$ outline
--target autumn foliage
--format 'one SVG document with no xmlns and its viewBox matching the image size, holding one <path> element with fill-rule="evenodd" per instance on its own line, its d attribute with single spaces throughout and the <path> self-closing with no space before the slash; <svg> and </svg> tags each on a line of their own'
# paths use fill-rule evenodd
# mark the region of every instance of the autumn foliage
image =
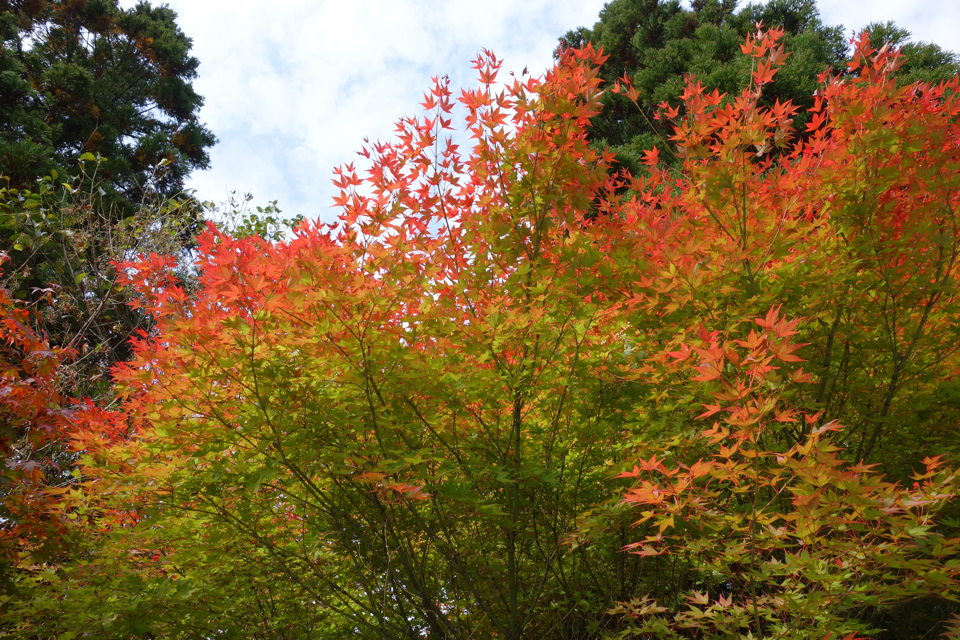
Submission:
<svg viewBox="0 0 960 640">
<path fill-rule="evenodd" d="M 450 638 L 720 637 L 795 638 L 876 636 L 897 614 L 922 635 L 948 619 L 957 593 L 955 510 L 958 401 L 957 255 L 960 251 L 958 83 L 898 87 L 888 76 L 898 63 L 896 51 L 874 51 L 863 38 L 849 69 L 824 73 L 808 130 L 800 142 L 790 136 L 794 106 L 759 104 L 786 55 L 774 30 L 757 32 L 743 47 L 754 58 L 753 84 L 738 97 L 707 93 L 692 79 L 679 106 L 664 105 L 660 116 L 675 121 L 675 135 L 647 157 L 643 176 L 609 172 L 609 156 L 588 144 L 585 131 L 605 89 L 636 96 L 628 82 L 602 88 L 595 71 L 603 55 L 589 48 L 566 51 L 548 75 L 498 84 L 499 60 L 487 52 L 476 62 L 481 85 L 458 96 L 472 145 L 466 154 L 447 137 L 457 115 L 451 89 L 441 81 L 424 98 L 425 117 L 400 120 L 395 141 L 364 148 L 365 171 L 349 164 L 335 172 L 342 214 L 336 224 L 305 223 L 285 242 L 230 237 L 212 229 L 200 239 L 197 292 L 183 288 L 170 261 L 158 255 L 122 265 L 143 309 L 157 320 L 157 330 L 136 342 L 137 359 L 116 372 L 125 402 L 111 422 L 90 421 L 74 439 L 89 477 L 110 488 L 111 509 L 135 511 L 144 538 L 109 543 L 151 550 L 150 560 L 131 551 L 152 585 L 175 584 L 176 598 L 130 597 L 112 610 L 116 634 L 154 614 L 152 633 L 187 638 L 201 628 L 283 637 Z M 65 604 L 100 590 L 89 563 L 58 579 Z M 248 585 L 215 562 L 231 555 L 253 557 Z M 228 612 L 213 605 L 217 588 L 235 590 L 236 606 Z M 50 611 L 34 601 L 19 623 L 27 630 Z M 250 603 L 282 602 L 271 614 Z M 73 624 L 94 625 L 89 607 Z"/>
<path fill-rule="evenodd" d="M 0 489 L 3 499 L 0 508 L 0 580 L 9 580 L 8 566 L 16 564 L 24 551 L 44 559 L 59 552 L 66 530 L 62 516 L 48 490 L 56 485 L 63 468 L 57 458 L 70 431 L 71 400 L 63 396 L 58 387 L 58 373 L 61 363 L 75 355 L 68 351 L 51 346 L 44 335 L 34 330 L 33 311 L 14 299 L 6 289 L 0 289 L 0 350 L 3 354 L 0 372 Z M 0 256 L 1 264 L 7 256 Z"/>
</svg>

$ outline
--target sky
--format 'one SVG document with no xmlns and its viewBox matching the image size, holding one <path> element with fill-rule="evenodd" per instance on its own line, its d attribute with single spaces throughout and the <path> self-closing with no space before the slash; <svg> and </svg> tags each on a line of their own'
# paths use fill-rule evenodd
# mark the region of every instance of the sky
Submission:
<svg viewBox="0 0 960 640">
<path fill-rule="evenodd" d="M 470 63 L 484 47 L 505 60 L 502 75 L 525 68 L 538 75 L 550 65 L 558 38 L 572 28 L 593 25 L 605 3 L 599 0 L 259 0 L 163 0 L 179 14 L 178 25 L 194 42 L 193 53 L 201 62 L 194 88 L 206 99 L 199 117 L 220 140 L 211 151 L 211 169 L 193 173 L 187 184 L 203 200 L 217 202 L 251 193 L 254 205 L 276 200 L 285 217 L 334 220 L 332 168 L 356 160 L 364 138 L 389 141 L 395 122 L 401 117 L 420 114 L 418 103 L 436 75 L 448 75 L 453 89 L 473 86 L 475 75 Z M 960 51 L 960 3 L 953 0 L 820 0 L 821 15 L 827 25 L 841 24 L 850 32 L 874 21 L 892 20 L 913 33 L 914 40 L 931 41 L 953 51 Z M 136 0 L 121 0 L 121 6 L 132 7 Z"/>
</svg>

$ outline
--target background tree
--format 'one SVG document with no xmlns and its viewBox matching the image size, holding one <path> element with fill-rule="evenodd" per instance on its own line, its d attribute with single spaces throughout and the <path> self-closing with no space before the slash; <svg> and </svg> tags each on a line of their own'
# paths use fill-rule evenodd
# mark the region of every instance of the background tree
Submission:
<svg viewBox="0 0 960 640">
<path fill-rule="evenodd" d="M 693 75 L 708 91 L 717 90 L 733 97 L 750 84 L 752 60 L 739 49 L 745 37 L 756 29 L 756 23 L 785 29 L 784 48 L 788 56 L 775 85 L 766 87 L 760 104 L 790 101 L 800 109 L 793 130 L 802 135 L 818 86 L 817 76 L 827 68 L 843 71 L 849 52 L 846 34 L 841 27 L 824 25 L 814 0 L 772 0 L 763 4 L 752 3 L 738 9 L 734 0 L 696 0 L 688 9 L 677 0 L 615 0 L 606 4 L 593 28 L 581 28 L 568 32 L 561 40 L 561 46 L 580 46 L 588 41 L 609 57 L 601 68 L 601 76 L 608 85 L 625 76 L 641 94 L 636 104 L 623 96 L 609 93 L 604 96 L 604 111 L 591 123 L 590 136 L 596 145 L 609 147 L 616 153 L 618 162 L 638 172 L 642 153 L 657 144 L 670 159 L 672 127 L 665 121 L 657 120 L 657 109 L 663 103 L 678 107 L 687 75 Z M 908 44 L 909 33 L 889 24 L 869 26 L 879 31 L 881 40 L 903 48 L 908 61 L 902 71 L 904 83 L 916 80 L 937 81 L 951 77 L 958 71 L 956 56 L 930 44 Z"/>
<path fill-rule="evenodd" d="M 869 35 L 872 45 L 878 48 L 885 46 L 894 47 L 900 50 L 903 60 L 896 74 L 897 80 L 901 85 L 919 82 L 934 84 L 944 80 L 948 80 L 955 74 L 958 67 L 958 57 L 956 53 L 945 50 L 935 43 L 919 42 L 911 42 L 911 34 L 908 30 L 898 27 L 892 21 L 871 23 L 864 28 Z"/>
<path fill-rule="evenodd" d="M 75 173 L 77 158 L 86 151 L 106 158 L 99 170 L 106 190 L 129 202 L 137 202 L 148 184 L 167 198 L 182 191 L 185 178 L 191 171 L 209 166 L 207 150 L 216 140 L 196 116 L 204 101 L 189 84 L 197 76 L 198 60 L 190 55 L 191 41 L 176 25 L 176 15 L 170 8 L 141 2 L 129 10 L 120 9 L 116 0 L 5 0 L 0 3 L 0 74 L 5 84 L 0 101 L 0 173 L 9 177 L 13 188 L 29 187 L 55 168 L 62 173 Z M 165 171 L 154 171 L 164 162 Z"/>
</svg>

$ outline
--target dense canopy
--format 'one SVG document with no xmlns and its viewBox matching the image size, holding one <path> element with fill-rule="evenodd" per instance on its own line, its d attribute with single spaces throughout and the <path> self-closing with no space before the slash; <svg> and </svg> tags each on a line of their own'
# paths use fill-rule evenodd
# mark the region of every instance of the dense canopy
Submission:
<svg viewBox="0 0 960 640">
<path fill-rule="evenodd" d="M 958 83 L 900 86 L 891 74 L 899 59 L 860 40 L 848 77 L 823 76 L 804 142 L 791 140 L 794 105 L 760 103 L 783 63 L 782 31 L 754 32 L 742 49 L 754 62 L 751 85 L 729 101 L 693 82 L 685 87 L 672 141 L 686 152 L 679 170 L 646 153 L 646 176 L 615 176 L 588 140 L 588 127 L 602 106 L 597 51 L 571 49 L 543 79 L 514 80 L 502 94 L 494 90 L 500 61 L 488 53 L 476 61 L 482 84 L 460 94 L 474 146 L 466 155 L 444 136 L 452 126 L 452 92 L 441 82 L 424 97 L 425 117 L 403 120 L 397 140 L 364 149 L 370 167 L 337 170 L 342 216 L 335 226 L 304 222 L 287 242 L 231 237 L 211 228 L 200 240 L 197 291 L 187 291 L 162 255 L 124 264 L 124 274 L 157 328 L 136 342 L 136 359 L 117 371 L 124 402 L 108 411 L 87 408 L 68 431 L 82 462 L 81 483 L 55 490 L 60 518 L 75 519 L 86 535 L 76 559 L 55 569 L 23 568 L 9 636 L 470 638 L 751 637 L 910 637 L 944 629 L 957 588 L 956 475 L 947 461 L 957 452 L 958 290 L 960 150 Z M 635 97 L 636 89 L 622 83 L 608 90 Z"/>
<path fill-rule="evenodd" d="M 110 196 L 54 182 L 0 192 L 14 257 L 63 255 L 62 272 L 96 255 L 98 268 L 28 292 L 0 289 L 0 607 L 0 638 L 250 638 L 473 639 L 477 638 L 860 639 L 960 638 L 960 466 L 960 78 L 938 76 L 953 57 L 932 55 L 930 78 L 903 63 L 907 52 L 858 36 L 843 70 L 827 69 L 787 45 L 833 42 L 806 2 L 784 2 L 742 9 L 707 0 L 686 10 L 669 3 L 609 4 L 593 34 L 629 33 L 650 45 L 642 60 L 678 59 L 716 37 L 736 43 L 712 78 L 736 71 L 729 93 L 690 75 L 654 108 L 643 74 L 582 38 L 543 77 L 499 78 L 502 61 L 486 50 L 475 62 L 479 84 L 455 93 L 444 77 L 424 95 L 422 116 L 399 120 L 395 140 L 365 145 L 361 162 L 336 169 L 338 222 L 302 221 L 288 237 L 278 233 L 275 206 L 229 226 L 209 224 L 186 261 L 177 218 L 197 211 L 156 191 L 116 225 L 100 208 Z M 596 136 L 621 106 L 648 117 L 657 130 L 624 162 Z M 729 25 L 776 10 L 786 28 Z M 96 216 L 98 226 L 55 227 L 61 213 Z M 14 259 L 4 282 L 18 286 L 37 275 Z M 905 42 L 893 25 L 872 28 L 883 44 Z M 788 98 L 806 83 L 816 91 L 795 104 Z M 653 26 L 642 32 L 626 18 L 646 15 Z M 22 2 L 16 12 L 54 5 Z"/>
</svg>

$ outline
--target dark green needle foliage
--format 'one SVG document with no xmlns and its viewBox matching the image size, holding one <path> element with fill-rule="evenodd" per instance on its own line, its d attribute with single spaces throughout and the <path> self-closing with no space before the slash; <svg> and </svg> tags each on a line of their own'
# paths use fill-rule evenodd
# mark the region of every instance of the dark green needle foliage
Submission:
<svg viewBox="0 0 960 640">
<path fill-rule="evenodd" d="M 192 42 L 176 25 L 176 15 L 168 6 L 152 6 L 145 1 L 126 11 L 118 6 L 117 0 L 0 0 L 0 172 L 10 178 L 12 188 L 32 185 L 52 169 L 74 174 L 78 157 L 87 151 L 107 158 L 100 170 L 109 190 L 129 201 L 137 201 L 146 185 L 169 197 L 182 190 L 186 175 L 209 164 L 208 148 L 215 143 L 214 135 L 196 118 L 203 101 L 190 84 L 196 78 L 199 61 L 190 54 Z M 163 163 L 164 171 L 155 171 Z"/>
</svg>

